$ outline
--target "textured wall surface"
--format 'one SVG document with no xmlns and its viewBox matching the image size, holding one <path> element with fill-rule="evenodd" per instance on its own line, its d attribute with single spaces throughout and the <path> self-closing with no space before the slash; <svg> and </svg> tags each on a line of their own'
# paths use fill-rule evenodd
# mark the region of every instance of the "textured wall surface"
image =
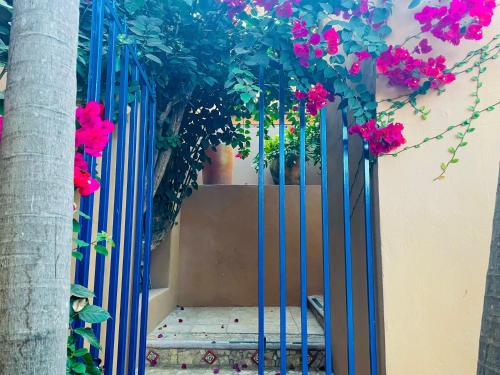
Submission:
<svg viewBox="0 0 500 375">
<path fill-rule="evenodd" d="M 476 131 L 468 137 L 469 145 L 459 153 L 460 163 L 450 169 L 445 180 L 438 182 L 432 181 L 440 172 L 440 164 L 449 157 L 447 148 L 456 144 L 454 132 L 439 142 L 429 143 L 420 149 L 404 153 L 399 158 L 386 157 L 379 159 L 380 238 L 382 262 L 387 375 L 468 375 L 476 372 L 486 273 L 490 250 L 491 232 L 500 155 L 500 114 L 496 111 L 482 114 L 475 125 Z M 420 102 L 432 110 L 429 119 L 423 122 L 409 109 L 397 114 L 397 120 L 406 124 L 405 134 L 410 145 L 466 118 L 474 82 L 462 76 L 442 96 L 430 95 Z M 500 100 L 500 61 L 495 59 L 485 74 L 481 106 Z M 413 32 L 410 12 L 401 7 L 392 18 L 395 43 Z M 465 56 L 472 43 L 464 43 L 456 49 L 436 42 L 434 54 L 445 53 L 451 62 Z M 379 99 L 396 96 L 395 90 L 388 90 L 380 79 L 377 87 Z M 496 15 L 484 41 L 500 31 L 500 14 Z"/>
</svg>

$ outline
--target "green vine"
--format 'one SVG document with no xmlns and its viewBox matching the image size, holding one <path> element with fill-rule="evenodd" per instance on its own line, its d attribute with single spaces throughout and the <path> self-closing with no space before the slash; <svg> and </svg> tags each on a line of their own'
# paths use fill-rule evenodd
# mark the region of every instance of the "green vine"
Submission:
<svg viewBox="0 0 500 375">
<path fill-rule="evenodd" d="M 441 172 L 434 180 L 440 180 L 444 179 L 446 173 L 452 165 L 459 162 L 457 155 L 462 148 L 466 147 L 468 143 L 466 139 L 469 134 L 475 131 L 473 125 L 475 120 L 479 118 L 482 113 L 494 111 L 500 105 L 500 101 L 488 105 L 484 107 L 480 107 L 481 100 L 480 93 L 484 84 L 481 80 L 481 76 L 485 73 L 487 69 L 486 64 L 497 59 L 500 53 L 500 43 L 496 42 L 500 39 L 500 34 L 496 36 L 483 46 L 468 53 L 464 58 L 453 65 L 448 71 L 457 75 L 473 73 L 471 80 L 475 82 L 474 90 L 471 94 L 473 100 L 470 106 L 467 108 L 470 113 L 464 120 L 454 125 L 452 125 L 434 135 L 426 137 L 422 140 L 411 145 L 394 152 L 382 155 L 381 156 L 389 155 L 395 157 L 406 151 L 414 149 L 418 149 L 427 143 L 444 139 L 444 136 L 453 131 L 460 128 L 464 128 L 463 130 L 456 133 L 457 141 L 455 145 L 448 148 L 450 156 L 445 162 L 441 163 Z M 378 112 L 377 117 L 378 122 L 384 126 L 391 122 L 395 121 L 395 116 L 398 111 L 409 106 L 413 108 L 414 114 L 424 120 L 428 119 L 431 110 L 423 106 L 418 106 L 418 99 L 421 95 L 425 95 L 430 89 L 430 85 L 425 85 L 415 92 L 400 95 L 394 98 L 388 98 L 377 101 L 378 106 L 387 103 L 389 105 L 387 109 Z M 444 94 L 446 90 L 439 90 L 438 95 Z"/>
</svg>

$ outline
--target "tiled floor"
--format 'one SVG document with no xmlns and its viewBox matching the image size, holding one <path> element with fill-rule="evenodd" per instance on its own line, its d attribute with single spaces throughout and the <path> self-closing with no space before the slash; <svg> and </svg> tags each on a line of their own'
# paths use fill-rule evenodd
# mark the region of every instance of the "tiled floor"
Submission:
<svg viewBox="0 0 500 375">
<path fill-rule="evenodd" d="M 212 348 L 217 343 L 243 343 L 256 342 L 258 330 L 258 311 L 256 307 L 232 308 L 228 307 L 192 308 L 187 307 L 178 309 L 168 316 L 148 337 L 148 345 L 163 347 L 183 347 L 182 342 L 189 346 L 194 341 L 201 343 L 208 342 Z M 279 342 L 280 326 L 280 311 L 278 307 L 267 307 L 265 311 L 265 332 L 268 343 Z M 287 343 L 300 342 L 301 330 L 300 307 L 287 307 L 286 316 Z M 310 343 L 320 345 L 323 341 L 323 330 L 313 315 L 308 311 L 307 319 L 308 323 L 308 337 Z"/>
</svg>

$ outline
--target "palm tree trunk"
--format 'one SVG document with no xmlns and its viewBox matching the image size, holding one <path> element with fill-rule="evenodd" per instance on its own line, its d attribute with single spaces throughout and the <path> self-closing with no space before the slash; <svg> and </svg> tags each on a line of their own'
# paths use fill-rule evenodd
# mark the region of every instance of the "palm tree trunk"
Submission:
<svg viewBox="0 0 500 375">
<path fill-rule="evenodd" d="M 68 322 L 72 225 L 74 135 L 74 114 L 76 98 L 76 57 L 78 41 L 79 0 L 15 0 L 14 4 L 9 56 L 9 69 L 5 103 L 5 118 L 3 138 L 0 148 L 0 375 L 34 374 L 41 375 L 64 375 L 65 371 Z"/>
<path fill-rule="evenodd" d="M 496 206 L 493 225 L 493 233 L 491 245 L 490 261 L 488 270 L 485 295 L 483 316 L 480 340 L 480 345 L 477 375 L 500 375 L 500 175 L 497 189 Z"/>
</svg>

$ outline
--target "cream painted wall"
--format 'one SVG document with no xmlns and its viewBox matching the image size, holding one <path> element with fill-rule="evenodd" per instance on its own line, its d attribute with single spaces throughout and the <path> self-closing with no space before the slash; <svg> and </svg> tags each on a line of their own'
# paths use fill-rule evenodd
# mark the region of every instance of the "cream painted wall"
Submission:
<svg viewBox="0 0 500 375">
<path fill-rule="evenodd" d="M 440 174 L 440 163 L 448 158 L 447 148 L 457 143 L 453 134 L 438 142 L 430 143 L 418 150 L 406 153 L 397 158 L 385 157 L 379 159 L 380 248 L 381 252 L 387 375 L 475 375 L 488 257 L 500 151 L 500 112 L 484 113 L 477 122 L 476 131 L 468 137 L 469 145 L 459 153 L 460 163 L 450 169 L 444 181 L 434 182 L 433 178 Z M 428 121 L 420 121 L 409 109 L 397 114 L 397 120 L 406 124 L 405 134 L 410 145 L 466 118 L 471 99 L 472 82 L 461 76 L 443 96 L 430 95 L 419 103 L 433 109 Z M 500 61 L 496 59 L 485 74 L 482 105 L 486 106 L 500 99 Z M 402 6 L 397 8 L 391 20 L 394 31 L 394 42 L 401 41 L 413 32 L 415 24 L 410 18 L 410 12 Z M 435 51 L 443 51 L 452 63 L 457 58 L 465 55 L 472 43 L 465 43 L 457 49 L 436 42 Z M 377 90 L 378 99 L 394 96 L 395 90 L 388 90 L 383 82 L 379 80 Z M 497 14 L 484 40 L 500 32 L 500 14 Z"/>
<path fill-rule="evenodd" d="M 178 288 L 179 304 L 186 306 L 257 306 L 258 267 L 257 206 L 257 186 L 210 186 L 206 185 L 194 192 L 192 196 L 183 203 L 180 242 Z M 278 186 L 265 186 L 265 275 L 266 291 L 265 302 L 267 306 L 279 306 L 279 253 Z M 287 291 L 287 305 L 300 306 L 299 207 L 299 186 L 286 186 Z M 308 295 L 322 293 L 322 272 L 320 190 L 320 186 L 308 186 L 307 194 Z"/>
</svg>

